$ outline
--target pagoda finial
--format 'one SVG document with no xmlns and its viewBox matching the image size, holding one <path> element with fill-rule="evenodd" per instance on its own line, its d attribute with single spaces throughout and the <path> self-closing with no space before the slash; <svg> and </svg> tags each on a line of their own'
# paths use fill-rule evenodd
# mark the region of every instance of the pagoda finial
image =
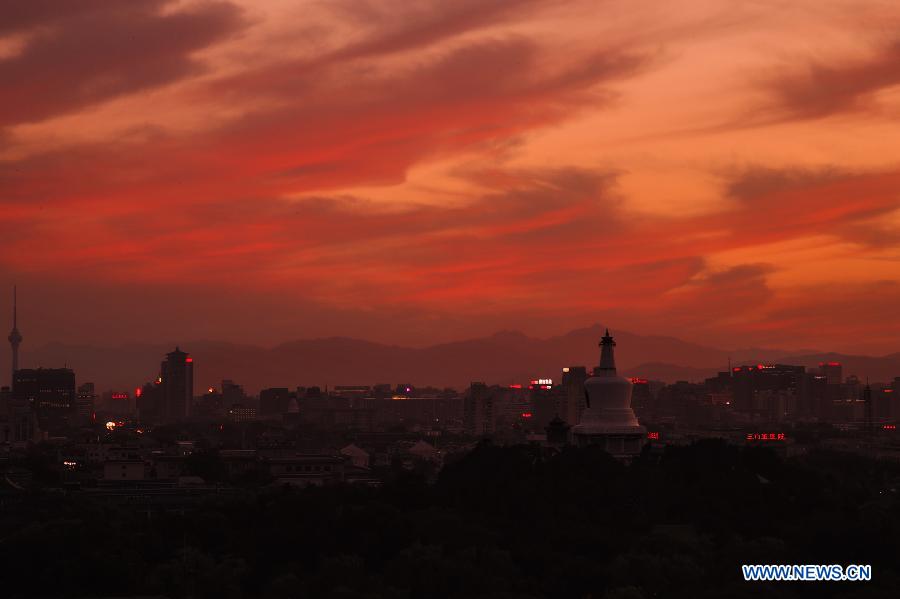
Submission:
<svg viewBox="0 0 900 599">
<path fill-rule="evenodd" d="M 614 375 L 616 370 L 613 349 L 616 344 L 614 339 L 609 333 L 608 327 L 606 333 L 602 338 L 600 343 L 601 353 L 600 363 L 598 369 L 600 371 L 610 372 Z"/>
</svg>

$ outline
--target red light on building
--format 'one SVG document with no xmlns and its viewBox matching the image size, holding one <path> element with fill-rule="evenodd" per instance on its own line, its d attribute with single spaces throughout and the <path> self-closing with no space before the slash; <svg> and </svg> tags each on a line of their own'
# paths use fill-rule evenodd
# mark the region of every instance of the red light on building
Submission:
<svg viewBox="0 0 900 599">
<path fill-rule="evenodd" d="M 185 363 L 192 363 L 193 361 L 194 360 L 190 357 L 187 357 L 185 361 L 187 362 Z"/>
<path fill-rule="evenodd" d="M 522 389 L 523 386 L 520 384 L 510 384 L 509 387 L 511 389 Z"/>
<path fill-rule="evenodd" d="M 532 413 L 530 412 L 523 412 L 521 415 L 522 418 L 528 419 L 532 418 Z"/>
<path fill-rule="evenodd" d="M 739 372 L 743 369 L 740 367 L 735 367 L 731 370 L 733 370 L 733 372 Z"/>
<path fill-rule="evenodd" d="M 821 367 L 825 366 L 834 367 L 840 367 L 842 363 L 838 362 L 832 361 L 830 362 L 822 362 L 818 365 Z"/>
<path fill-rule="evenodd" d="M 659 432 L 655 431 L 651 432 L 648 432 L 647 438 L 651 440 L 659 440 L 660 436 Z"/>
<path fill-rule="evenodd" d="M 894 424 L 887 424 L 883 425 L 883 430 L 896 430 L 897 426 Z"/>
<path fill-rule="evenodd" d="M 136 388 L 135 391 L 135 396 L 138 398 L 142 396 L 142 389 L 140 388 Z"/>
<path fill-rule="evenodd" d="M 646 379 L 635 377 L 633 377 L 629 379 L 632 383 L 633 384 L 637 385 L 638 384 L 648 384 L 648 379 Z"/>
</svg>

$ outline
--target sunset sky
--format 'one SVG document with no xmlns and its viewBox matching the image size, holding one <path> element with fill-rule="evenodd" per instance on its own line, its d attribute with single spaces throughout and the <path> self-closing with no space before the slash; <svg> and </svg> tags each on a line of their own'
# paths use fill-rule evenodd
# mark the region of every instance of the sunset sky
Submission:
<svg viewBox="0 0 900 599">
<path fill-rule="evenodd" d="M 19 285 L 23 346 L 58 341 L 107 344 L 215 339 L 267 345 L 291 339 L 339 335 L 415 346 L 488 334 L 505 328 L 545 337 L 597 322 L 635 332 L 664 334 L 726 348 L 761 346 L 882 354 L 900 351 L 900 7 L 896 0 L 656 0 L 350 0 L 207 2 L 152 0 L 0 0 L 0 271 L 2 323 L 6 323 L 13 283 Z"/>
</svg>

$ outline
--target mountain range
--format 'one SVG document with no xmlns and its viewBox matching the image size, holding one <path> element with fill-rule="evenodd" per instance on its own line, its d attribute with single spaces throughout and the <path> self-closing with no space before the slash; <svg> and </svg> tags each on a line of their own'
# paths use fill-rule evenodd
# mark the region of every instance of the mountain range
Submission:
<svg viewBox="0 0 900 599">
<path fill-rule="evenodd" d="M 388 383 L 463 388 L 473 381 L 501 384 L 522 383 L 534 378 L 558 378 L 562 367 L 577 365 L 592 367 L 599 359 L 598 343 L 605 327 L 595 325 L 543 340 L 512 331 L 502 331 L 486 337 L 416 348 L 396 346 L 343 337 L 320 338 L 288 342 L 271 348 L 212 341 L 180 342 L 180 348 L 193 356 L 196 390 L 219 385 L 222 379 L 232 379 L 252 394 L 265 387 L 325 386 Z M 615 330 L 617 364 L 621 374 L 671 382 L 678 380 L 699 381 L 727 368 L 730 359 L 732 364 L 774 362 L 813 366 L 827 360 L 844 363 L 844 373 L 886 382 L 900 375 L 900 353 L 879 357 L 823 353 L 813 350 L 790 351 L 767 348 L 724 350 L 665 336 L 650 336 Z M 95 381 L 98 390 L 131 389 L 158 376 L 160 362 L 175 345 L 149 344 L 103 347 L 53 343 L 29 351 L 22 347 L 22 367 L 69 367 L 75 370 L 78 382 Z"/>
</svg>

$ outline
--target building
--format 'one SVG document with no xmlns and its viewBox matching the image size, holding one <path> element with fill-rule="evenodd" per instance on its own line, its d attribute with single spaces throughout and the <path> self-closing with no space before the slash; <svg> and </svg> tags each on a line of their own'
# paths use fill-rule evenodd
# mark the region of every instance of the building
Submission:
<svg viewBox="0 0 900 599">
<path fill-rule="evenodd" d="M 36 369 L 18 369 L 15 374 L 12 392 L 14 401 L 20 406 L 28 406 L 36 415 L 39 427 L 50 435 L 62 434 L 69 426 L 76 424 L 77 414 L 75 375 L 70 368 L 38 368 Z"/>
<path fill-rule="evenodd" d="M 631 407 L 631 400 L 633 385 L 630 380 L 617 375 L 614 357 L 615 342 L 608 330 L 600 342 L 601 353 L 600 364 L 594 371 L 593 376 L 587 379 L 584 384 L 587 405 L 580 422 L 573 430 L 575 442 L 580 446 L 596 445 L 601 447 L 616 458 L 628 460 L 640 453 L 647 435 L 646 428 L 640 425 Z"/>
<path fill-rule="evenodd" d="M 266 466 L 270 474 L 278 485 L 301 486 L 320 486 L 343 482 L 345 467 L 345 456 L 321 455 L 315 454 L 313 455 L 299 455 L 266 459 Z"/>
<path fill-rule="evenodd" d="M 287 413 L 291 399 L 294 394 L 289 391 L 288 388 L 268 388 L 260 391 L 259 400 L 259 414 L 262 418 L 275 416 L 279 417 Z"/>
<path fill-rule="evenodd" d="M 103 480 L 108 481 L 136 481 L 145 480 L 147 473 L 147 467 L 144 461 L 140 459 L 117 459 L 115 460 L 109 460 L 104 463 Z"/>
<path fill-rule="evenodd" d="M 546 435 L 546 441 L 547 445 L 555 447 L 561 447 L 569 443 L 571 425 L 568 424 L 558 416 L 551 420 L 545 429 Z"/>
<path fill-rule="evenodd" d="M 346 458 L 354 467 L 361 468 L 369 468 L 371 456 L 367 451 L 352 443 L 340 449 L 340 454 Z"/>
<path fill-rule="evenodd" d="M 558 415 L 565 422 L 571 425 L 577 425 L 580 421 L 586 406 L 586 400 L 584 384 L 589 377 L 585 366 L 570 366 L 562 368 L 562 378 L 561 385 L 562 389 L 561 402 Z"/>
<path fill-rule="evenodd" d="M 255 407 L 241 404 L 233 404 L 230 408 L 228 414 L 230 421 L 235 423 L 250 422 L 255 421 L 257 417 L 257 411 Z"/>
<path fill-rule="evenodd" d="M 755 420 L 770 422 L 778 422 L 789 416 L 795 415 L 803 404 L 800 400 L 800 394 L 805 376 L 805 367 L 780 364 L 758 364 L 733 367 L 733 386 L 735 409 L 748 415 Z"/>
<path fill-rule="evenodd" d="M 182 421 L 190 416 L 193 394 L 193 360 L 189 355 L 176 347 L 174 351 L 167 354 L 167 358 L 161 364 L 159 381 L 162 393 L 162 421 L 169 423 Z"/>
<path fill-rule="evenodd" d="M 495 394 L 484 382 L 472 382 L 464 399 L 464 427 L 467 434 L 475 436 L 490 435 L 496 431 L 497 417 L 497 410 Z"/>
<path fill-rule="evenodd" d="M 842 363 L 832 361 L 830 362 L 823 362 L 819 364 L 819 368 L 828 385 L 839 385 L 843 382 L 842 373 Z"/>
<path fill-rule="evenodd" d="M 96 396 L 94 383 L 89 382 L 78 386 L 76 402 L 76 414 L 77 422 L 81 425 L 89 425 L 94 421 L 97 395 Z"/>
<path fill-rule="evenodd" d="M 223 379 L 221 383 L 221 391 L 223 406 L 229 406 L 235 404 L 246 404 L 250 403 L 242 385 L 236 383 L 232 380 L 228 379 Z"/>
<path fill-rule="evenodd" d="M 161 422 L 163 418 L 163 392 L 160 378 L 153 382 L 147 383 L 135 391 L 135 401 L 140 420 L 145 424 L 155 424 Z"/>
</svg>

